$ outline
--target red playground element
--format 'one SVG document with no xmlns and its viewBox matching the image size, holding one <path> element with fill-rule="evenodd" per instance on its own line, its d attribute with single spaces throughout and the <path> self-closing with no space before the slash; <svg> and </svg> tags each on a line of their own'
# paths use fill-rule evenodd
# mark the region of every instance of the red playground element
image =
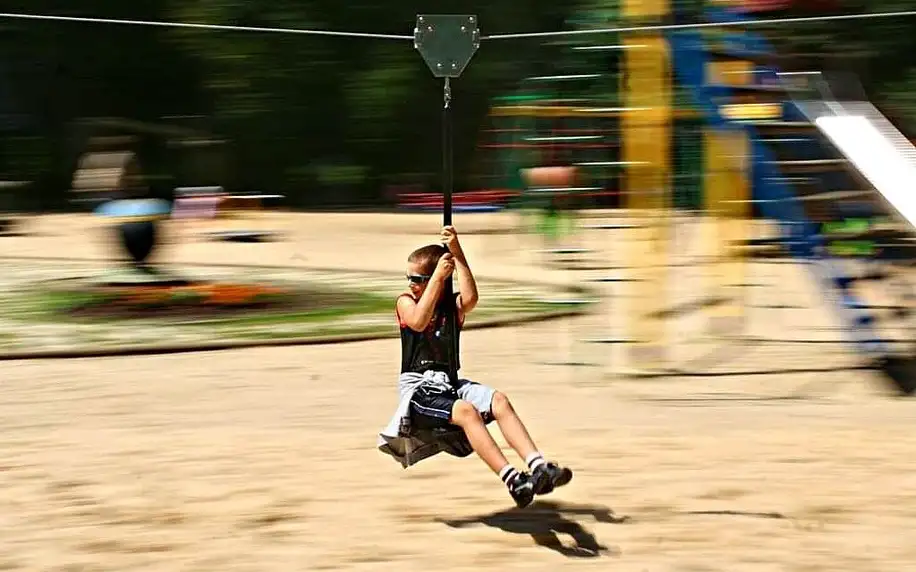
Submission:
<svg viewBox="0 0 916 572">
<path fill-rule="evenodd" d="M 452 197 L 453 207 L 457 210 L 498 210 L 504 208 L 510 199 L 519 195 L 517 191 L 501 190 L 482 190 L 456 193 Z M 398 203 L 401 207 L 417 209 L 441 209 L 443 204 L 443 197 L 441 193 L 404 193 L 398 195 Z"/>
<path fill-rule="evenodd" d="M 530 168 L 523 171 L 526 181 L 530 187 L 537 188 L 565 188 L 572 187 L 575 183 L 577 173 L 575 167 L 569 166 L 547 166 Z"/>
<path fill-rule="evenodd" d="M 825 12 L 834 11 L 838 8 L 838 4 L 837 0 L 726 0 L 721 0 L 713 4 L 735 11 L 745 13 L 764 13 L 768 12 L 792 10 L 807 12 Z"/>
</svg>

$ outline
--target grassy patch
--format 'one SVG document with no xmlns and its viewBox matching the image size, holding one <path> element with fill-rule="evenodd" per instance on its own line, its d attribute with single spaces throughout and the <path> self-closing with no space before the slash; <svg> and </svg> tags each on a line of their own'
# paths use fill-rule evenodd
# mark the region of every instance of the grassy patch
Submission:
<svg viewBox="0 0 916 572">
<path fill-rule="evenodd" d="M 36 293 L 30 296 L 29 311 L 37 316 L 55 317 L 59 315 L 68 313 L 76 309 L 91 306 L 103 305 L 111 301 L 111 297 L 101 293 L 50 290 Z"/>
<path fill-rule="evenodd" d="M 318 329 L 288 330 L 260 330 L 256 331 L 246 330 L 227 330 L 221 329 L 217 330 L 217 338 L 222 339 L 269 340 L 278 340 L 302 338 L 322 338 L 330 336 L 357 335 L 370 335 L 374 336 L 391 335 L 397 332 L 395 325 L 355 326 L 347 326 L 328 324 Z"/>
<path fill-rule="evenodd" d="M 253 316 L 248 319 L 238 320 L 223 320 L 200 325 L 215 328 L 215 332 L 222 338 L 263 340 L 319 337 L 349 334 L 356 335 L 368 334 L 377 335 L 396 334 L 397 330 L 389 298 L 382 298 L 383 308 L 374 307 L 375 311 L 337 315 L 327 319 L 319 319 L 305 315 L 276 316 L 277 320 L 271 320 L 269 316 Z M 568 304 L 556 303 L 517 299 L 506 305 L 501 304 L 477 309 L 469 320 L 469 324 L 476 322 L 500 318 L 518 318 L 535 315 L 552 313 L 570 309 Z M 390 318 L 390 323 L 366 324 L 353 323 L 345 324 L 334 322 L 334 318 L 352 317 L 357 315 L 366 317 L 379 316 Z M 255 328 L 272 325 L 285 325 L 284 329 L 268 330 Z"/>
<path fill-rule="evenodd" d="M 164 296 L 147 286 L 110 286 L 79 278 L 26 283 L 0 293 L 0 309 L 6 325 L 0 333 L 0 347 L 9 352 L 27 340 L 29 348 L 38 349 L 47 341 L 58 347 L 147 346 L 163 343 L 195 344 L 210 341 L 246 341 L 320 338 L 351 335 L 374 337 L 396 336 L 395 295 L 385 283 L 368 292 L 357 282 L 340 286 L 319 281 L 289 281 L 282 279 L 271 285 L 258 286 L 256 277 L 248 284 L 230 282 L 211 285 L 176 286 Z M 484 299 L 469 319 L 468 325 L 485 321 L 503 321 L 573 310 L 586 310 L 587 306 L 548 300 L 551 290 L 513 285 L 485 287 Z M 557 296 L 585 297 L 581 293 L 568 292 Z"/>
<path fill-rule="evenodd" d="M 385 312 L 393 314 L 394 310 L 394 301 L 389 296 L 361 293 L 351 293 L 337 304 L 305 311 L 278 312 L 278 311 L 218 318 L 188 325 L 213 326 L 211 325 L 246 327 L 269 325 L 280 325 L 294 323 L 310 323 L 332 321 L 357 315 L 374 314 Z"/>
<path fill-rule="evenodd" d="M 81 323 L 110 323 L 135 319 L 152 320 L 178 325 L 209 327 L 215 325 L 233 327 L 248 327 L 304 323 L 328 322 L 361 315 L 393 314 L 395 303 L 392 296 L 348 290 L 303 289 L 279 296 L 274 304 L 216 308 L 198 317 L 193 308 L 198 305 L 193 295 L 175 295 L 170 300 L 177 312 L 161 314 L 162 305 L 150 305 L 128 317 L 113 314 L 105 315 L 104 306 L 116 303 L 116 296 L 105 291 L 48 290 L 26 294 L 17 314 L 10 317 L 59 322 L 62 318 Z M 474 318 L 509 312 L 533 313 L 550 312 L 571 308 L 570 304 L 554 301 L 533 299 L 518 295 L 502 297 L 497 296 L 484 301 L 474 313 Z M 84 311 L 93 308 L 99 311 L 90 313 Z"/>
<path fill-rule="evenodd" d="M 211 325 L 215 323 L 248 326 L 308 322 L 329 321 L 355 315 L 393 311 L 394 303 L 390 296 L 345 290 L 298 288 L 269 297 L 259 296 L 243 303 L 216 304 L 203 302 L 192 293 L 181 292 L 162 300 L 158 299 L 148 303 L 142 300 L 125 307 L 121 296 L 104 291 L 84 291 L 64 289 L 52 289 L 26 294 L 23 303 L 18 304 L 20 311 L 9 317 L 42 322 L 53 321 L 58 324 L 62 319 L 79 323 L 112 323 L 133 320 L 153 321 L 176 325 Z"/>
</svg>

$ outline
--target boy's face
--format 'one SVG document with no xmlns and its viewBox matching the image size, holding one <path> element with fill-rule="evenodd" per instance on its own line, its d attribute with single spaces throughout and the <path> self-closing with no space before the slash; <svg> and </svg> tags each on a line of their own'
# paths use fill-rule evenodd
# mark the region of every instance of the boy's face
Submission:
<svg viewBox="0 0 916 572">
<path fill-rule="evenodd" d="M 424 272 L 424 269 L 421 264 L 408 262 L 407 269 L 407 277 L 410 290 L 413 295 L 417 297 L 422 296 L 428 284 L 430 277 L 430 273 Z"/>
</svg>

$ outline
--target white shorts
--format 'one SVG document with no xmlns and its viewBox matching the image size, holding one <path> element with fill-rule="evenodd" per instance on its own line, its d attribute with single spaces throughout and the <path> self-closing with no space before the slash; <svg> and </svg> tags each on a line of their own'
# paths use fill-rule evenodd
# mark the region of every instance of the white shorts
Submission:
<svg viewBox="0 0 916 572">
<path fill-rule="evenodd" d="M 480 413 L 485 423 L 492 421 L 492 403 L 495 389 L 466 379 L 459 379 L 459 387 L 455 388 L 438 380 L 425 381 L 415 389 L 410 402 L 410 413 L 417 425 L 428 428 L 450 424 L 452 411 L 456 401 L 461 400 L 468 402 Z"/>
</svg>

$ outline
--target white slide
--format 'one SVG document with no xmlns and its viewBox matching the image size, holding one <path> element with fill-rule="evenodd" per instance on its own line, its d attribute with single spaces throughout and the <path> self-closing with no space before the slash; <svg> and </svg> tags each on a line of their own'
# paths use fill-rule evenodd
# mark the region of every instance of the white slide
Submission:
<svg viewBox="0 0 916 572">
<path fill-rule="evenodd" d="M 903 219 L 912 227 L 916 227 L 916 147 L 870 102 L 856 79 L 849 73 L 833 74 L 831 82 L 821 72 L 797 72 L 780 74 L 780 81 L 806 95 L 793 97 L 793 102 L 830 141 Z"/>
<path fill-rule="evenodd" d="M 838 114 L 820 116 L 813 120 L 815 124 L 862 175 L 912 227 L 916 227 L 916 147 L 885 118 L 878 109 L 868 102 L 845 103 L 829 105 L 837 108 Z"/>
</svg>

